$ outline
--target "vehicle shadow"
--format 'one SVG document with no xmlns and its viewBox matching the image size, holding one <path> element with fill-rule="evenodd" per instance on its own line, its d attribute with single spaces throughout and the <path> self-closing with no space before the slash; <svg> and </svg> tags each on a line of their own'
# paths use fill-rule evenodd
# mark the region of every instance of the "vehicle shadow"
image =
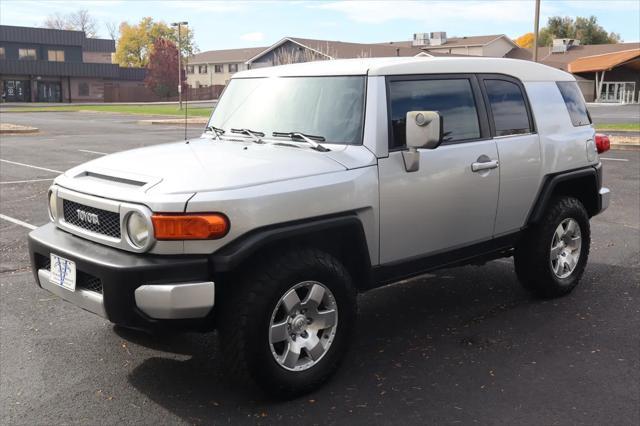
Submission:
<svg viewBox="0 0 640 426">
<path fill-rule="evenodd" d="M 378 289 L 361 296 L 357 331 L 351 350 L 335 377 L 314 393 L 291 401 L 277 402 L 252 387 L 241 386 L 225 378 L 215 334 L 172 337 L 168 340 L 145 335 L 139 342 L 171 352 L 190 355 L 186 361 L 156 357 L 146 359 L 129 374 L 129 383 L 152 400 L 189 423 L 227 423 L 264 422 L 345 423 L 346 416 L 355 416 L 348 423 L 393 423 L 433 421 L 427 413 L 436 413 L 447 407 L 479 404 L 477 410 L 495 409 L 495 404 L 513 404 L 504 390 L 510 386 L 525 387 L 529 383 L 520 383 L 520 362 L 548 345 L 550 350 L 560 343 L 548 340 L 547 330 L 565 327 L 572 335 L 572 327 L 579 329 L 582 325 L 576 318 L 576 312 L 581 312 L 599 290 L 597 284 L 621 268 L 600 264 L 590 265 L 580 287 L 570 296 L 552 301 L 534 299 L 517 284 L 511 261 L 502 260 L 479 267 L 471 266 L 440 271 L 436 274 Z M 496 385 L 491 368 L 512 369 L 514 383 L 502 383 L 502 392 L 495 389 L 480 396 L 467 390 Z M 460 413 L 451 408 L 456 417 L 436 417 L 445 422 L 461 418 Z M 577 344 L 578 337 L 569 337 L 562 345 Z M 449 381 L 456 382 L 454 388 L 441 389 Z"/>
</svg>

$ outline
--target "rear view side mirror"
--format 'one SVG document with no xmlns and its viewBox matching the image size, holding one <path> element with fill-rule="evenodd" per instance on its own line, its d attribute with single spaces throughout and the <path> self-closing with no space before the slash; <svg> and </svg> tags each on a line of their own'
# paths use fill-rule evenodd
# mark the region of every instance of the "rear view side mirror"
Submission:
<svg viewBox="0 0 640 426">
<path fill-rule="evenodd" d="M 406 117 L 406 143 L 409 150 L 403 152 L 403 156 L 406 172 L 418 171 L 419 167 L 419 161 L 420 155 L 417 149 L 435 149 L 440 145 L 443 139 L 443 128 L 442 117 L 437 111 L 408 111 Z"/>
</svg>

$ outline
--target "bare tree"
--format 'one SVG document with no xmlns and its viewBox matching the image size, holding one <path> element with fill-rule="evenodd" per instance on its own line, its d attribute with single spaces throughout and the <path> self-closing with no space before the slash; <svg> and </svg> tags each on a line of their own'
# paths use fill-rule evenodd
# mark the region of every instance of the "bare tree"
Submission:
<svg viewBox="0 0 640 426">
<path fill-rule="evenodd" d="M 45 20 L 43 24 L 44 28 L 49 28 L 63 30 L 69 30 L 84 31 L 86 36 L 92 38 L 97 36 L 97 21 L 90 15 L 88 10 L 82 9 L 67 15 L 63 15 L 59 13 L 49 15 Z"/>
<path fill-rule="evenodd" d="M 112 40 L 116 40 L 118 37 L 119 33 L 119 29 L 118 25 L 114 22 L 113 21 L 109 21 L 104 23 L 107 30 L 107 32 L 109 36 Z"/>
<path fill-rule="evenodd" d="M 62 30 L 66 30 L 71 29 L 71 26 L 67 16 L 63 15 L 59 13 L 48 15 L 43 24 L 44 27 L 47 28 Z"/>
<path fill-rule="evenodd" d="M 84 31 L 86 36 L 90 38 L 93 38 L 97 36 L 97 23 L 96 19 L 92 17 L 87 9 L 81 9 L 77 11 L 68 15 L 68 19 L 71 24 L 73 28 L 79 31 Z"/>
</svg>

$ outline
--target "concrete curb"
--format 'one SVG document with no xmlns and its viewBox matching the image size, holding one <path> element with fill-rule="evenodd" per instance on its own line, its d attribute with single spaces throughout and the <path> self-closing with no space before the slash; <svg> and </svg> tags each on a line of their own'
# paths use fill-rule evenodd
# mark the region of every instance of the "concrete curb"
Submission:
<svg viewBox="0 0 640 426">
<path fill-rule="evenodd" d="M 138 120 L 137 122 L 138 124 L 147 125 L 185 125 L 185 119 L 175 118 L 177 119 L 160 119 Z M 187 124 L 208 124 L 208 118 L 201 117 L 203 118 L 190 118 L 186 120 Z"/>
<path fill-rule="evenodd" d="M 11 127 L 7 127 L 7 124 L 2 124 L 0 127 L 0 134 L 5 135 L 10 135 L 27 134 L 38 133 L 39 129 L 35 127 L 24 126 L 14 125 L 9 124 L 8 126 L 13 126 Z"/>
<path fill-rule="evenodd" d="M 609 129 L 606 128 L 602 129 L 596 129 L 597 134 L 598 133 L 607 132 L 612 132 L 631 133 L 636 133 L 640 132 L 640 130 L 622 129 Z"/>
<path fill-rule="evenodd" d="M 626 144 L 610 144 L 610 149 L 613 150 L 636 151 L 640 151 L 640 145 Z"/>
</svg>

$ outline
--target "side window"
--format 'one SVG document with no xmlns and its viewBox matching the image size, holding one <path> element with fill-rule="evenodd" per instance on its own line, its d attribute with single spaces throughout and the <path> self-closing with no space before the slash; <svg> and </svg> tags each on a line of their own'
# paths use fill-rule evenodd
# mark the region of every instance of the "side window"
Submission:
<svg viewBox="0 0 640 426">
<path fill-rule="evenodd" d="M 588 125 L 592 123 L 591 119 L 585 104 L 580 90 L 576 82 L 569 81 L 567 82 L 556 82 L 557 85 L 563 98 L 571 119 L 573 126 L 581 126 Z"/>
<path fill-rule="evenodd" d="M 466 79 L 451 79 L 431 80 L 393 81 L 389 83 L 392 135 L 390 149 L 406 146 L 406 112 L 419 110 L 438 111 L 443 118 L 443 129 L 445 142 L 451 142 L 476 139 L 480 138 L 480 129 L 477 110 L 470 81 Z"/>
<path fill-rule="evenodd" d="M 532 127 L 530 123 L 527 109 L 524 97 L 519 86 L 513 82 L 505 80 L 491 79 L 485 79 L 484 83 L 494 121 L 496 136 L 501 136 L 523 134 L 532 132 Z"/>
</svg>

